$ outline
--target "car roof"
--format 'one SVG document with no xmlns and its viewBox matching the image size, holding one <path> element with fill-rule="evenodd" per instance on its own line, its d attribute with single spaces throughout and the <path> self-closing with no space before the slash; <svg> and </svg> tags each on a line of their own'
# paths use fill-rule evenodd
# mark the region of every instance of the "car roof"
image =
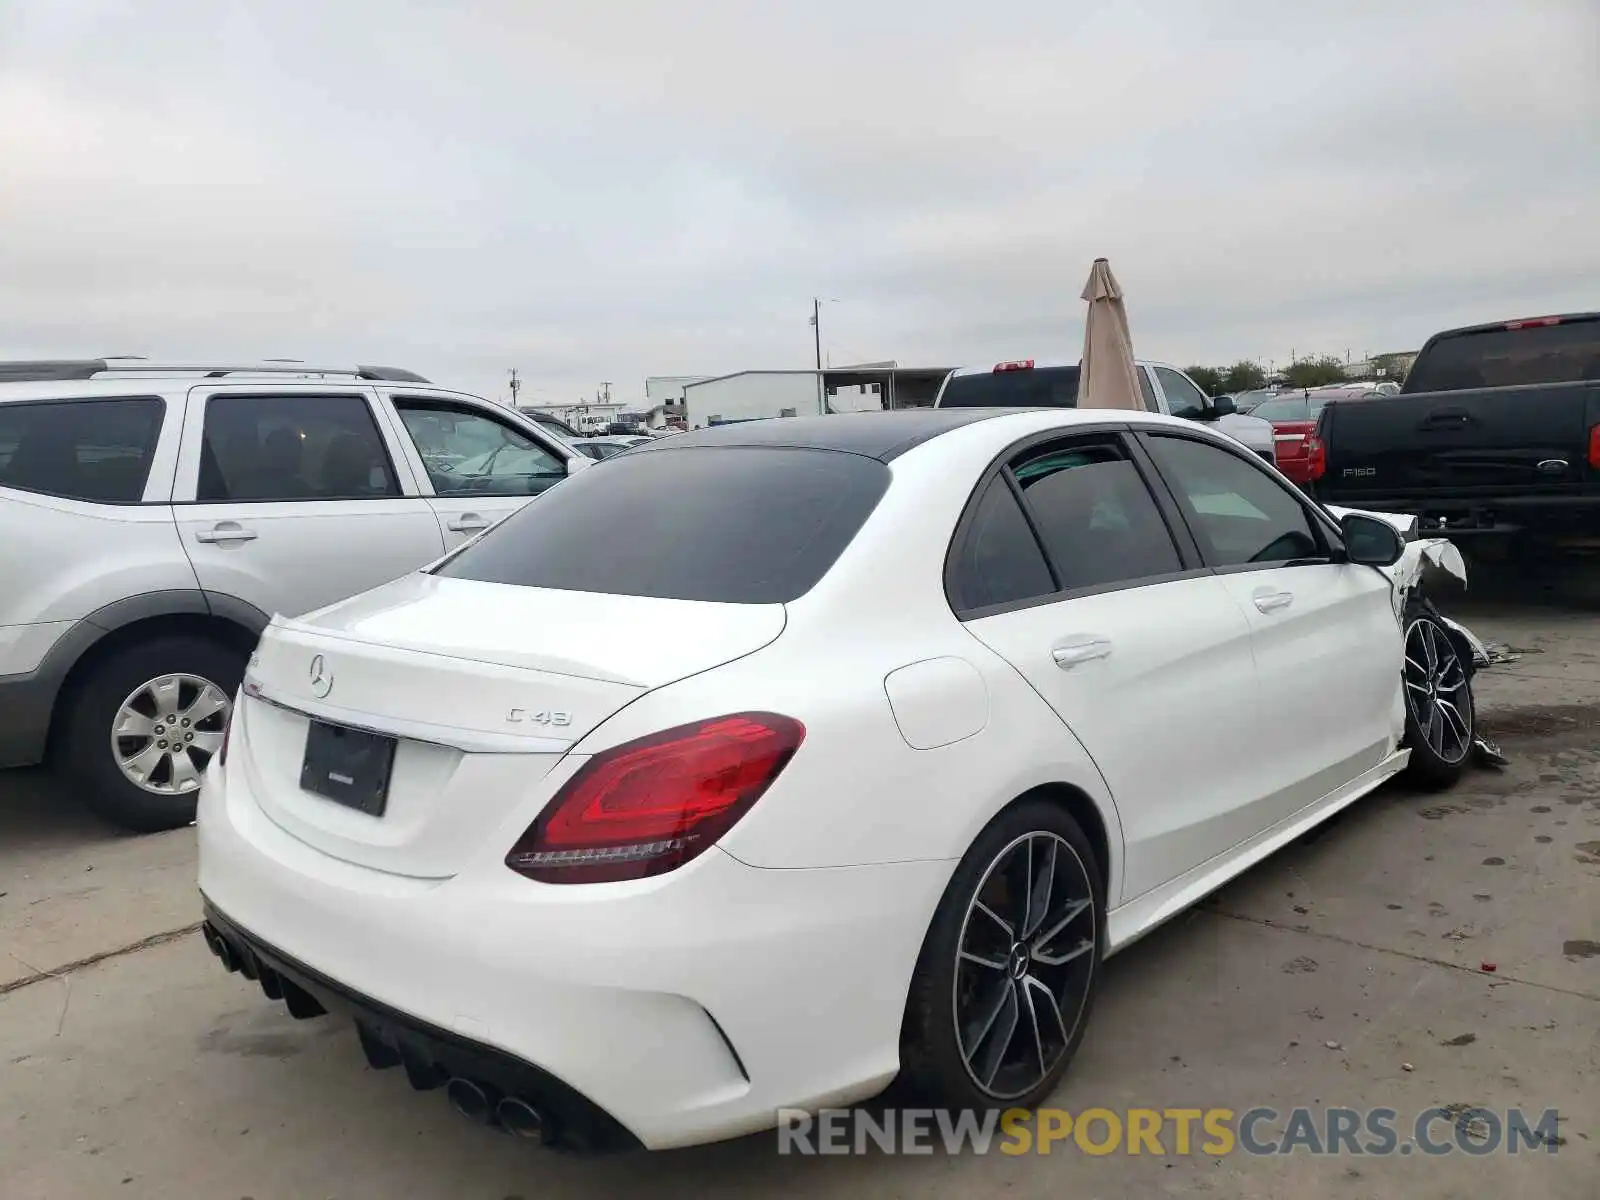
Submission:
<svg viewBox="0 0 1600 1200">
<path fill-rule="evenodd" d="M 1036 358 L 1031 360 L 1035 370 L 1043 369 L 1076 368 L 1081 367 L 1081 359 L 1044 359 Z M 964 376 L 994 373 L 998 363 L 979 366 L 963 366 L 955 368 L 950 372 L 950 376 Z M 1136 366 L 1169 367 L 1168 363 L 1142 359 L 1135 359 Z M 1030 361 L 1025 359 L 1011 361 Z"/>
<path fill-rule="evenodd" d="M 630 454 L 662 453 L 691 448 L 722 447 L 813 449 L 853 453 L 888 463 L 915 448 L 949 433 L 986 422 L 998 421 L 994 436 L 1003 442 L 1031 431 L 1087 425 L 1144 425 L 1190 429 L 1192 422 L 1142 410 L 1036 408 L 924 408 L 742 421 L 684 433 L 631 448 Z"/>
<path fill-rule="evenodd" d="M 766 418 L 728 423 L 710 428 L 683 432 L 668 439 L 656 439 L 634 448 L 634 452 L 655 452 L 707 446 L 732 446 L 829 450 L 853 453 L 887 462 L 916 446 L 946 432 L 1006 413 L 1003 409 L 945 409 L 923 408 L 855 413 Z"/>
</svg>

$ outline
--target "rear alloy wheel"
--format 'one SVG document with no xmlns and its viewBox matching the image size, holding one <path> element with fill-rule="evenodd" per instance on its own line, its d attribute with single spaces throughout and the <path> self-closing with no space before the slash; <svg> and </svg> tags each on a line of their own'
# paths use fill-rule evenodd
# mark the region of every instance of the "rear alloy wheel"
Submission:
<svg viewBox="0 0 1600 1200">
<path fill-rule="evenodd" d="M 224 644 L 194 636 L 168 636 L 129 646 L 98 664 L 77 695 L 65 727 L 65 764 L 83 783 L 85 803 L 106 819 L 132 831 L 147 832 L 180 827 L 193 821 L 202 775 L 220 749 L 233 697 L 242 679 L 246 656 Z"/>
<path fill-rule="evenodd" d="M 1048 802 L 1033 802 L 1004 813 L 980 838 L 958 868 L 931 927 L 911 989 L 902 1057 L 907 1077 L 938 1101 L 953 1107 L 1035 1106 L 1053 1091 L 1082 1038 L 1092 1004 L 1102 952 L 1104 903 L 1099 875 L 1086 839 L 1070 815 Z"/>
<path fill-rule="evenodd" d="M 1454 784 L 1464 772 L 1475 740 L 1475 713 L 1467 663 L 1446 629 L 1424 609 L 1409 612 L 1404 643 L 1403 679 L 1406 704 L 1406 746 L 1412 751 L 1407 776 L 1424 787 L 1443 788 Z"/>
</svg>

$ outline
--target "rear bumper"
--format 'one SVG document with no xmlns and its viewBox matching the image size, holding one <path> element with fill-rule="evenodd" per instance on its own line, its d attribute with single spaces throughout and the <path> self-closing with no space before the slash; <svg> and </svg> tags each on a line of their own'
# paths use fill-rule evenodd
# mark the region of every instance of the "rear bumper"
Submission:
<svg viewBox="0 0 1600 1200">
<path fill-rule="evenodd" d="M 551 1074 L 504 1052 L 407 1015 L 332 980 L 244 930 L 206 900 L 203 932 L 207 946 L 226 968 L 258 983 L 269 1000 L 283 1000 L 292 1016 L 302 1020 L 335 1012 L 353 1018 L 364 1054 L 374 1070 L 401 1067 L 410 1085 L 420 1092 L 445 1087 L 453 1079 L 468 1080 L 490 1099 L 481 1116 L 486 1123 L 501 1123 L 494 1111 L 505 1097 L 525 1103 L 543 1117 L 539 1131 L 543 1141 L 594 1154 L 639 1149 L 642 1144 L 612 1116 Z"/>
<path fill-rule="evenodd" d="M 849 1103 L 876 1093 L 895 1075 L 907 985 L 929 921 L 954 864 L 939 861 L 810 871 L 749 868 L 716 848 L 670 875 L 630 883 L 570 886 L 536 884 L 504 868 L 500 847 L 446 881 L 392 875 L 338 860 L 298 840 L 271 821 L 244 787 L 244 772 L 213 766 L 202 792 L 199 811 L 200 883 L 215 931 L 325 1008 L 353 1011 L 369 1055 L 405 1066 L 412 1081 L 435 1084 L 447 1072 L 549 1105 L 557 1123 L 573 1122 L 575 1146 L 664 1148 L 732 1137 L 773 1127 L 778 1109 Z"/>
</svg>

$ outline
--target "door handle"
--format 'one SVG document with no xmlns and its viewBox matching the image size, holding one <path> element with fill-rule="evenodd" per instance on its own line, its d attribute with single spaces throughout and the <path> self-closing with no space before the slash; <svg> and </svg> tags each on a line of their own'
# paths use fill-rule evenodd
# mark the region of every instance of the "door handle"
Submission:
<svg viewBox="0 0 1600 1200">
<path fill-rule="evenodd" d="M 207 530 L 200 530 L 195 535 L 197 542 L 212 544 L 223 544 L 255 540 L 258 535 L 253 531 L 245 528 L 234 522 L 222 522 Z"/>
<path fill-rule="evenodd" d="M 1057 666 L 1064 670 L 1085 662 L 1108 657 L 1112 652 L 1113 646 L 1109 639 L 1097 635 L 1069 639 L 1055 646 L 1052 650 L 1052 657 Z"/>
<path fill-rule="evenodd" d="M 1268 591 L 1255 594 L 1253 600 L 1256 607 L 1263 613 L 1270 613 L 1287 608 L 1293 603 L 1294 597 L 1293 593 L 1282 591 L 1272 592 Z"/>
<path fill-rule="evenodd" d="M 491 523 L 480 515 L 475 513 L 465 513 L 450 521 L 447 526 L 451 531 L 467 533 L 478 532 L 488 528 Z"/>
<path fill-rule="evenodd" d="M 1445 408 L 1432 411 L 1421 423 L 1421 427 L 1426 428 L 1451 427 L 1461 427 L 1473 422 L 1474 418 L 1468 410 L 1461 408 Z"/>
</svg>

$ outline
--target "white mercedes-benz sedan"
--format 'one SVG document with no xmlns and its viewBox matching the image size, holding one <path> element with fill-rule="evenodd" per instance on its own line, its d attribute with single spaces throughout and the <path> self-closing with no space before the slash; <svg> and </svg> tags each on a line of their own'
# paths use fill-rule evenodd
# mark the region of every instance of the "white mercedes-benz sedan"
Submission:
<svg viewBox="0 0 1600 1200">
<path fill-rule="evenodd" d="M 1400 578 L 1414 547 L 1385 519 L 1328 513 L 1241 445 L 1191 421 L 1122 411 L 956 409 L 767 420 L 684 434 L 632 450 L 571 477 L 433 567 L 299 619 L 273 619 L 250 663 L 225 746 L 206 776 L 198 820 L 207 945 L 297 1016 L 351 1014 L 366 1055 L 488 1125 L 575 1149 L 678 1146 L 773 1127 L 778 1109 L 851 1103 L 902 1075 L 936 1106 L 1033 1106 L 1054 1090 L 1085 1032 L 1103 959 L 1409 766 L 1435 786 L 1452 782 L 1472 746 L 1471 646 Z"/>
</svg>

